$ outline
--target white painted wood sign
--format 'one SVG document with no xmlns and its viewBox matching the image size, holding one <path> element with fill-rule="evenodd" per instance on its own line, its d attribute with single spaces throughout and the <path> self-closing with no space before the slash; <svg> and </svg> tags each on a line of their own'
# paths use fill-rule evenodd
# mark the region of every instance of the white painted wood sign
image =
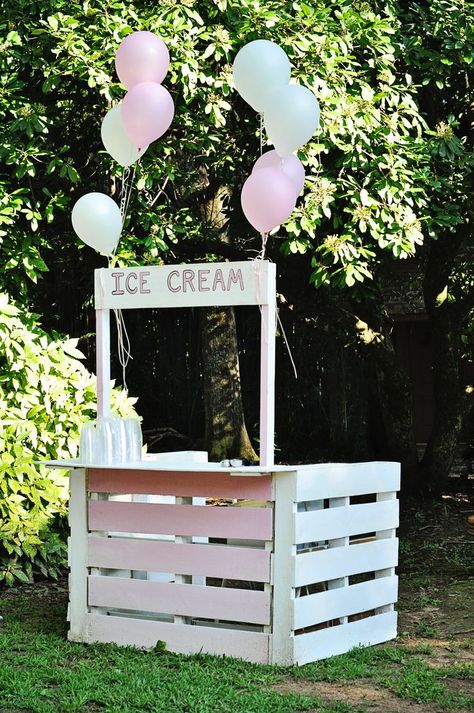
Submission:
<svg viewBox="0 0 474 713">
<path fill-rule="evenodd" d="M 97 412 L 99 417 L 108 415 L 110 410 L 110 310 L 142 308 L 200 307 L 253 305 L 261 308 L 260 400 L 260 463 L 265 466 L 274 464 L 274 393 L 275 371 L 276 295 L 276 266 L 268 261 L 258 259 L 244 262 L 204 263 L 187 265 L 141 266 L 130 268 L 119 268 L 99 269 L 95 271 L 96 341 L 97 369 Z"/>
<path fill-rule="evenodd" d="M 269 297 L 268 292 L 269 274 L 272 266 L 266 261 L 257 260 L 244 262 L 210 263 L 183 265 L 149 266 L 145 267 L 101 269 L 95 271 L 95 300 L 96 308 L 121 309 L 136 308 L 220 306 L 268 304 Z"/>
</svg>

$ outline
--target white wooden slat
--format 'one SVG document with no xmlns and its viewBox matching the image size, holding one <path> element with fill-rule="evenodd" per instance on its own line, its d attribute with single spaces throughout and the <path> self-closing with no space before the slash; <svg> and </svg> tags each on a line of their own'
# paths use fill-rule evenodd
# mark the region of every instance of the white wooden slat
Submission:
<svg viewBox="0 0 474 713">
<path fill-rule="evenodd" d="M 335 539 L 358 534 L 398 527 L 398 500 L 329 508 L 322 511 L 312 512 L 299 512 L 296 516 L 296 543 Z"/>
<path fill-rule="evenodd" d="M 393 538 L 344 547 L 299 554 L 294 558 L 295 568 L 294 587 L 300 587 L 308 584 L 336 579 L 340 577 L 378 570 L 396 566 L 398 561 L 398 538 Z"/>
<path fill-rule="evenodd" d="M 396 528 L 392 528 L 386 530 L 376 531 L 376 540 L 384 540 L 394 538 L 396 535 Z M 387 568 L 375 572 L 375 577 L 377 580 L 392 576 L 395 574 L 395 567 Z M 389 492 L 385 493 L 377 493 L 377 501 L 392 501 L 396 500 L 396 492 Z M 394 602 L 383 605 L 377 608 L 376 614 L 389 612 L 390 611 L 394 611 L 394 607 L 396 600 Z"/>
<path fill-rule="evenodd" d="M 274 552 L 272 556 L 273 612 L 273 634 L 270 641 L 270 664 L 289 665 L 293 664 L 291 636 L 293 613 L 291 598 L 295 595 L 292 589 L 293 571 L 293 562 L 296 555 L 296 547 L 292 544 L 296 511 L 295 493 L 296 481 L 296 473 L 281 473 L 274 480 L 275 494 L 274 517 Z"/>
<path fill-rule="evenodd" d="M 330 590 L 345 588 L 349 586 L 349 576 L 344 576 L 340 578 L 331 580 L 327 584 L 327 589 Z M 350 505 L 350 497 L 346 496 L 335 498 L 329 498 L 329 507 L 331 508 L 336 507 L 346 507 Z M 328 546 L 329 549 L 333 549 L 341 547 L 347 547 L 350 543 L 348 536 L 330 540 L 329 539 Z M 340 620 L 339 624 L 347 624 L 347 616 L 343 616 Z"/>
<path fill-rule="evenodd" d="M 137 579 L 113 578 L 106 576 L 91 576 L 88 580 L 88 606 L 112 609 L 122 609 L 139 612 L 165 613 L 185 617 L 198 617 L 266 625 L 270 623 L 270 594 L 262 591 L 236 589 L 232 588 L 178 583 L 151 581 Z M 174 623 L 188 623 L 183 620 L 178 622 Z"/>
<path fill-rule="evenodd" d="M 161 622 L 125 617 L 87 614 L 87 642 L 115 643 L 119 645 L 128 645 L 147 649 L 154 648 L 158 641 L 164 641 L 169 652 L 188 654 L 203 653 L 240 658 L 254 663 L 268 663 L 269 635 L 265 633 L 222 629 L 218 628 Z"/>
<path fill-rule="evenodd" d="M 398 581 L 397 576 L 392 576 L 318 593 L 294 599 L 294 630 L 312 626 L 319 623 L 368 611 L 386 605 L 392 604 L 397 601 Z"/>
<path fill-rule="evenodd" d="M 97 417 L 109 417 L 110 409 L 110 388 L 111 384 L 110 377 L 110 311 L 107 309 L 96 309 L 96 371 L 97 377 L 96 381 L 97 397 Z"/>
<path fill-rule="evenodd" d="M 276 264 L 267 264 L 267 279 L 263 280 L 262 268 L 264 263 L 260 260 L 256 260 L 253 264 L 257 281 L 257 288 L 260 293 L 265 289 L 265 294 L 260 294 L 259 299 L 264 303 L 261 307 L 261 331 L 260 376 L 260 463 L 263 466 L 273 466 L 274 462 L 275 383 L 275 345 L 276 323 Z"/>
<path fill-rule="evenodd" d="M 392 462 L 366 462 L 364 463 L 340 463 L 320 464 L 298 467 L 297 490 L 297 502 L 323 499 L 399 490 L 400 486 L 400 464 Z"/>
<path fill-rule="evenodd" d="M 395 638 L 397 634 L 397 612 L 389 612 L 349 623 L 305 634 L 294 636 L 294 663 L 300 665 L 347 652 L 356 647 L 375 645 Z"/>
<path fill-rule="evenodd" d="M 69 510 L 70 536 L 69 540 L 70 564 L 69 587 L 69 605 L 70 627 L 68 634 L 68 638 L 73 641 L 85 641 L 85 635 L 87 604 L 87 565 L 88 543 L 87 510 L 86 475 L 84 469 L 76 469 L 71 473 L 70 482 L 70 501 Z"/>
</svg>

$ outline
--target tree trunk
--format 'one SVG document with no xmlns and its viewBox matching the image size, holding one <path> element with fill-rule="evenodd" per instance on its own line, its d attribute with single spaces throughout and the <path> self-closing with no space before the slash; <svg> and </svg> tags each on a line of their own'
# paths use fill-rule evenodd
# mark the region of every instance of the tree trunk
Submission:
<svg viewBox="0 0 474 713">
<path fill-rule="evenodd" d="M 205 440 L 212 460 L 219 461 L 226 458 L 239 457 L 254 461 L 259 459 L 250 442 L 245 423 L 241 390 L 235 313 L 233 307 L 201 308 L 201 357 L 203 376 L 205 416 Z M 199 177 L 206 194 L 201 206 L 201 214 L 211 233 L 218 236 L 221 246 L 229 247 L 228 224 L 228 203 L 230 195 L 228 186 L 210 183 L 207 171 L 204 166 Z"/>
<path fill-rule="evenodd" d="M 258 460 L 249 438 L 245 423 L 242 400 L 235 315 L 233 308 L 201 308 L 202 358 L 205 413 L 205 438 L 210 454 L 211 460 L 219 461 L 225 458 L 233 458 L 238 457 L 250 460 Z"/>
</svg>

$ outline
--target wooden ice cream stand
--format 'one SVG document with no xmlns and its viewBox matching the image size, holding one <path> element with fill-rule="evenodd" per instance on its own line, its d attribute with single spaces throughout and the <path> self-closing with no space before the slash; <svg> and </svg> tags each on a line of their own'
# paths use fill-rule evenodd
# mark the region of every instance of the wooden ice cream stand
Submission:
<svg viewBox="0 0 474 713">
<path fill-rule="evenodd" d="M 69 639 L 77 642 L 109 642 L 152 649 L 162 641 L 170 651 L 188 654 L 202 652 L 243 658 L 257 663 L 302 664 L 396 637 L 397 559 L 399 464 L 387 462 L 338 463 L 286 466 L 274 465 L 274 391 L 276 302 L 275 265 L 264 260 L 244 262 L 100 269 L 95 273 L 95 300 L 97 324 L 97 395 L 98 419 L 108 416 L 110 409 L 110 309 L 253 305 L 261 311 L 260 416 L 260 466 L 231 466 L 208 462 L 206 453 L 146 454 L 138 462 L 102 464 L 78 460 L 50 461 L 48 465 L 69 469 L 71 482 L 69 559 L 70 569 Z M 227 499 L 228 507 L 207 505 L 207 499 Z"/>
</svg>

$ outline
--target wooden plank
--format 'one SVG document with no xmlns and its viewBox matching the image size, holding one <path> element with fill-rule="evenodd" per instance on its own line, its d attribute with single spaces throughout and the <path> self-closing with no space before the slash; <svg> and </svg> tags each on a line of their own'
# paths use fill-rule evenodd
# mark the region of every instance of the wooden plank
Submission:
<svg viewBox="0 0 474 713">
<path fill-rule="evenodd" d="M 294 630 L 312 626 L 320 623 L 364 612 L 397 602 L 398 579 L 395 575 L 340 588 L 294 599 Z"/>
<path fill-rule="evenodd" d="M 260 582 L 270 582 L 270 553 L 262 549 L 202 544 L 179 544 L 154 540 L 89 537 L 88 566 L 95 567 L 119 569 L 133 569 L 139 571 L 162 572 L 179 572 L 185 574 Z"/>
<path fill-rule="evenodd" d="M 293 655 L 291 635 L 293 619 L 292 597 L 294 597 L 293 582 L 293 562 L 295 557 L 294 532 L 296 509 L 295 495 L 296 481 L 296 472 L 279 474 L 274 478 L 275 496 L 275 525 L 274 552 L 272 560 L 273 607 L 272 636 L 270 643 L 270 664 L 289 665 L 293 662 Z"/>
<path fill-rule="evenodd" d="M 400 464 L 392 462 L 367 462 L 365 463 L 330 463 L 298 467 L 297 492 L 297 502 L 391 491 L 398 491 L 400 487 Z"/>
<path fill-rule="evenodd" d="M 396 566 L 398 561 L 398 539 L 393 539 L 373 541 L 367 543 L 300 554 L 295 557 L 295 587 L 336 579 L 340 577 L 378 570 Z"/>
<path fill-rule="evenodd" d="M 328 581 L 327 588 L 329 591 L 348 587 L 349 583 L 349 578 L 347 575 L 342 577 Z M 343 497 L 329 499 L 329 507 L 346 507 L 350 505 L 350 499 L 347 495 Z M 340 538 L 329 540 L 328 547 L 330 549 L 349 546 L 350 542 L 348 536 Z M 347 624 L 347 617 L 343 616 L 338 623 L 343 624 Z"/>
<path fill-rule="evenodd" d="M 192 617 L 198 617 L 265 625 L 270 622 L 270 596 L 262 591 L 236 589 L 220 587 L 200 586 L 189 584 L 161 583 L 135 579 L 127 579 L 104 577 L 89 577 L 89 606 L 93 606 L 162 613 Z"/>
<path fill-rule="evenodd" d="M 123 617 L 88 614 L 87 619 L 87 642 L 115 643 L 119 645 L 128 645 L 147 649 L 154 648 L 159 641 L 164 641 L 168 651 L 186 654 L 204 653 L 234 657 L 257 663 L 268 663 L 268 647 L 269 635 L 264 633 L 243 631 L 160 622 Z"/>
<path fill-rule="evenodd" d="M 268 269 L 272 266 L 266 261 L 261 261 L 259 281 L 252 261 L 243 261 L 241 262 L 209 263 L 186 265 L 169 265 L 123 268 L 119 267 L 95 270 L 95 308 L 123 309 L 136 308 L 154 308 L 247 305 L 265 304 Z"/>
<path fill-rule="evenodd" d="M 272 508 L 244 507 L 237 508 L 204 506 L 116 502 L 104 501 L 89 501 L 89 530 L 157 534 L 171 534 L 183 536 L 189 535 L 224 538 L 231 537 L 247 539 L 266 540 L 272 539 L 272 523 L 273 515 Z"/>
<path fill-rule="evenodd" d="M 121 470 L 111 469 L 88 469 L 88 489 L 93 492 L 146 494 L 153 495 L 198 496 L 218 498 L 251 499 L 262 501 L 271 500 L 271 475 L 237 478 L 228 472 L 212 472 L 185 470 L 179 471 L 168 471 L 125 469 Z"/>
<path fill-rule="evenodd" d="M 314 512 L 298 512 L 296 516 L 296 544 L 301 543 L 342 538 L 347 536 L 398 527 L 398 500 L 387 501 L 330 508 Z"/>
<path fill-rule="evenodd" d="M 96 309 L 96 365 L 97 413 L 97 417 L 107 417 L 110 412 L 110 311 L 107 309 Z"/>
<path fill-rule="evenodd" d="M 389 612 L 338 626 L 300 635 L 294 637 L 294 664 L 302 665 L 307 663 L 347 652 L 356 647 L 362 646 L 364 647 L 381 643 L 397 637 L 397 612 Z"/>
<path fill-rule="evenodd" d="M 276 322 L 276 266 L 268 263 L 267 270 L 267 279 L 266 284 L 262 277 L 265 263 L 261 260 L 254 260 L 253 265 L 256 272 L 260 297 L 265 304 L 261 307 L 261 335 L 260 358 L 260 465 L 265 466 L 272 466 L 274 462 L 274 432 L 275 410 L 275 344 Z"/>
<path fill-rule="evenodd" d="M 68 634 L 69 639 L 75 641 L 84 641 L 86 633 L 87 591 L 87 496 L 85 484 L 86 480 L 85 469 L 76 469 L 71 472 L 70 481 L 70 496 L 69 515 L 70 533 L 68 552 L 68 556 L 70 564 L 69 587 L 69 605 L 70 627 Z"/>
<path fill-rule="evenodd" d="M 390 529 L 382 530 L 376 532 L 376 539 L 381 540 L 392 539 L 396 537 L 396 531 L 395 527 Z M 389 567 L 375 572 L 375 576 L 376 580 L 383 579 L 395 575 L 395 567 Z M 377 493 L 377 501 L 396 501 L 396 492 Z M 394 607 L 396 600 L 394 602 L 379 606 L 376 610 L 377 614 L 389 612 L 390 611 L 394 611 Z"/>
</svg>

